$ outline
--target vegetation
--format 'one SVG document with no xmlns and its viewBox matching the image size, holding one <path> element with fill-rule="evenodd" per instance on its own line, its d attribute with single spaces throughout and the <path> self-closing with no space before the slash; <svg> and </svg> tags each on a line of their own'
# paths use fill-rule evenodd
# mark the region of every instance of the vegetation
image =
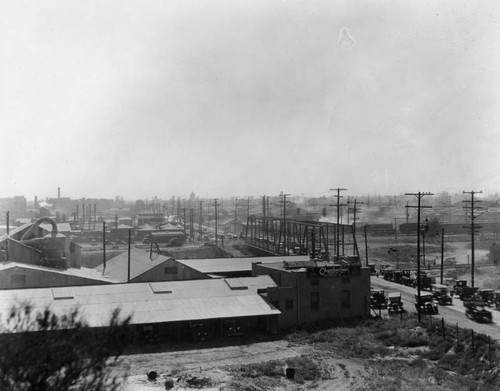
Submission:
<svg viewBox="0 0 500 391">
<path fill-rule="evenodd" d="M 90 328 L 76 309 L 65 315 L 58 316 L 48 308 L 37 313 L 28 303 L 12 307 L 7 319 L 3 319 L 1 324 L 0 347 L 2 353 L 0 357 L 0 389 L 5 391 L 16 390 L 45 390 L 49 391 L 74 390 L 117 390 L 126 374 L 112 374 L 111 370 L 114 364 L 118 363 L 120 355 L 131 341 L 131 337 L 128 326 L 130 318 L 120 320 L 118 309 L 111 314 L 109 326 L 102 329 Z"/>
<path fill-rule="evenodd" d="M 358 321 L 346 327 L 326 328 L 313 332 L 302 330 L 295 331 L 287 337 L 291 343 L 311 344 L 317 349 L 333 351 L 346 358 L 368 360 L 375 369 L 376 375 L 368 379 L 365 389 L 391 390 L 410 389 L 428 389 L 429 385 L 423 381 L 441 385 L 446 389 L 465 390 L 474 389 L 481 390 L 498 389 L 500 385 L 499 351 L 499 344 L 484 335 L 446 325 L 430 317 L 420 326 L 415 315 L 408 315 L 401 319 L 386 319 Z M 383 382 L 392 377 L 396 383 Z"/>
</svg>

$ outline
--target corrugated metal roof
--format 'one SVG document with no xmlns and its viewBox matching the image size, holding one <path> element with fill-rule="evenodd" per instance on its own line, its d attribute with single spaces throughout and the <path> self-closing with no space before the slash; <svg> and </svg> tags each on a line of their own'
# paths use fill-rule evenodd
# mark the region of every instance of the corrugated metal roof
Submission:
<svg viewBox="0 0 500 391">
<path fill-rule="evenodd" d="M 119 282 L 117 281 L 111 281 L 109 278 L 101 276 L 103 275 L 94 269 L 86 268 L 85 267 L 79 268 L 60 269 L 43 266 L 34 265 L 17 262 L 0 262 L 0 271 L 9 269 L 13 268 L 34 270 L 73 276 L 94 280 L 98 281 L 113 282 Z"/>
<path fill-rule="evenodd" d="M 131 279 L 141 275 L 151 269 L 170 259 L 169 257 L 155 253 L 154 252 L 152 257 L 149 249 L 143 249 L 131 248 L 130 263 L 131 275 Z M 127 282 L 128 274 L 128 252 L 126 251 L 117 256 L 106 261 L 106 268 L 103 275 L 113 281 L 123 282 Z M 93 269 L 101 273 L 102 273 L 103 265 L 101 265 Z"/>
<path fill-rule="evenodd" d="M 113 309 L 120 308 L 122 317 L 132 315 L 132 324 L 156 323 L 247 316 L 275 315 L 281 312 L 268 303 L 256 291 L 260 289 L 277 286 L 269 276 L 259 276 L 242 279 L 238 282 L 248 284 L 249 290 L 231 290 L 224 279 L 212 280 L 173 281 L 154 283 L 158 292 L 172 291 L 168 293 L 155 293 L 150 283 L 117 284 L 93 286 L 77 286 L 61 288 L 49 288 L 0 291 L 0 318 L 5 319 L 12 305 L 29 301 L 35 310 L 42 310 L 48 307 L 58 315 L 66 314 L 76 307 L 80 308 L 80 312 L 91 327 L 107 326 Z"/>
<path fill-rule="evenodd" d="M 244 271 L 252 271 L 252 263 L 256 262 L 260 262 L 264 264 L 271 263 L 283 263 L 283 261 L 291 262 L 292 261 L 309 261 L 309 256 L 305 255 L 303 256 L 282 256 L 260 257 L 236 258 L 226 258 L 204 259 L 177 260 L 177 262 L 203 273 L 212 273 L 210 274 Z"/>
</svg>

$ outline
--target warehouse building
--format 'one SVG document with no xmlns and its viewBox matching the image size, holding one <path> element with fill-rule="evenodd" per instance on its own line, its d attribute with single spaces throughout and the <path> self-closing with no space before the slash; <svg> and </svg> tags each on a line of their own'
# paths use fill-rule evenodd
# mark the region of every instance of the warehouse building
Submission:
<svg viewBox="0 0 500 391">
<path fill-rule="evenodd" d="M 35 311 L 42 311 L 48 307 L 57 315 L 64 315 L 77 308 L 90 327 L 107 327 L 113 310 L 120 308 L 120 317 L 131 317 L 131 325 L 148 338 L 177 341 L 200 340 L 216 337 L 232 337 L 277 331 L 277 316 L 281 313 L 264 299 L 268 288 L 276 285 L 267 275 L 258 277 L 230 279 L 213 279 L 190 281 L 139 283 L 57 288 L 47 288 L 0 291 L 0 319 L 6 319 L 13 305 L 29 302 Z"/>
</svg>

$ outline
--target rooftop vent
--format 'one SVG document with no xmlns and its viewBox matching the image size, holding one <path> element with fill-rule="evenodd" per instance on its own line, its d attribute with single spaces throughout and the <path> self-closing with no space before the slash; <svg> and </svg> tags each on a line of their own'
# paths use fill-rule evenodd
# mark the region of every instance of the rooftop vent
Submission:
<svg viewBox="0 0 500 391">
<path fill-rule="evenodd" d="M 241 280 L 242 279 L 225 279 L 226 284 L 228 285 L 231 290 L 248 290 L 248 286 L 244 284 Z"/>
<path fill-rule="evenodd" d="M 74 293 L 72 289 L 70 288 L 60 287 L 62 288 L 52 288 L 52 293 L 54 300 L 74 299 Z"/>
<path fill-rule="evenodd" d="M 154 294 L 167 294 L 172 293 L 172 289 L 169 288 L 168 285 L 163 282 L 156 282 L 158 283 L 151 282 L 153 283 L 149 283 L 149 285 Z"/>
</svg>

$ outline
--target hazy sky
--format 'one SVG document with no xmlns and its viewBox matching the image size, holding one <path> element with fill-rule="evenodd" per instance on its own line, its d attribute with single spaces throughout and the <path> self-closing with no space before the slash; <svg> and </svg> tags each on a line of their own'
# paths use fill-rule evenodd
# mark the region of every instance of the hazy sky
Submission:
<svg viewBox="0 0 500 391">
<path fill-rule="evenodd" d="M 123 197 L 127 199 L 197 195 L 204 197 L 290 194 L 329 195 L 331 188 L 346 187 L 349 194 L 396 194 L 421 191 L 500 191 L 500 7 L 497 0 L 288 1 L 172 0 L 0 1 L 0 169 L 3 177 L 0 196 L 55 197 L 59 186 L 63 197 Z"/>
</svg>

